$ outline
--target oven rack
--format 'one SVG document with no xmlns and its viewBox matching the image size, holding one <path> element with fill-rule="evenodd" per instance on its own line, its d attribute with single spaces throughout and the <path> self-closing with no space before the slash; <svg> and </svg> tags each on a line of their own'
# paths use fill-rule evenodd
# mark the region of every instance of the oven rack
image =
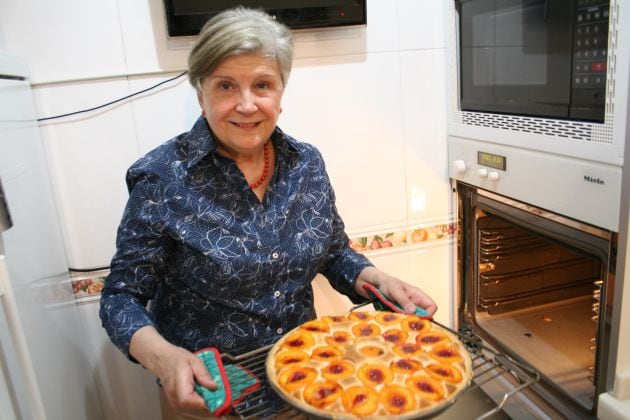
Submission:
<svg viewBox="0 0 630 420">
<path fill-rule="evenodd" d="M 463 393 L 470 392 L 476 388 L 481 387 L 486 383 L 501 378 L 506 379 L 510 386 L 498 400 L 495 407 L 477 417 L 477 420 L 486 419 L 501 411 L 508 401 L 539 381 L 539 374 L 535 369 L 516 360 L 505 354 L 500 353 L 484 344 L 480 338 L 471 331 L 458 333 L 446 327 L 442 326 L 459 337 L 471 354 L 473 366 L 473 382 Z M 268 353 L 273 345 L 268 345 L 247 353 L 236 356 L 225 354 L 221 355 L 224 364 L 235 364 L 243 368 L 249 374 L 241 379 L 251 381 L 251 374 L 259 380 L 260 386 L 256 391 L 247 394 L 244 398 L 233 405 L 233 414 L 243 419 L 263 419 L 276 418 L 301 420 L 309 418 L 299 412 L 276 396 L 267 379 L 265 366 Z M 232 383 L 238 383 L 239 378 L 231 378 Z"/>
</svg>

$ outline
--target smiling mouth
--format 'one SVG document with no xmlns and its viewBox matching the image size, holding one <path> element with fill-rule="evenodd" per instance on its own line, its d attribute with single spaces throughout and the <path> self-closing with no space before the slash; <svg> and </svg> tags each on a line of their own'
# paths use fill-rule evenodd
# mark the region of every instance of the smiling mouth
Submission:
<svg viewBox="0 0 630 420">
<path fill-rule="evenodd" d="M 232 124 L 240 128 L 252 128 L 256 127 L 259 123 L 258 122 L 248 123 L 242 123 L 232 122 Z"/>
</svg>

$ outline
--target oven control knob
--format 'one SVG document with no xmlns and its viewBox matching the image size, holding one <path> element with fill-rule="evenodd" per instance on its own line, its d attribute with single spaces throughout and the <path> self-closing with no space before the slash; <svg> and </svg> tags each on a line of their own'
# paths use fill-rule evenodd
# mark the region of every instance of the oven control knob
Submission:
<svg viewBox="0 0 630 420">
<path fill-rule="evenodd" d="M 480 177 L 484 178 L 488 176 L 488 170 L 484 168 L 480 168 L 479 170 L 478 168 L 478 173 Z"/>
<path fill-rule="evenodd" d="M 453 171 L 455 175 L 459 175 L 463 174 L 466 170 L 466 165 L 464 161 L 464 160 L 459 159 L 452 162 Z"/>
<path fill-rule="evenodd" d="M 492 181 L 495 181 L 499 180 L 499 173 L 494 171 L 488 173 L 488 179 Z"/>
</svg>

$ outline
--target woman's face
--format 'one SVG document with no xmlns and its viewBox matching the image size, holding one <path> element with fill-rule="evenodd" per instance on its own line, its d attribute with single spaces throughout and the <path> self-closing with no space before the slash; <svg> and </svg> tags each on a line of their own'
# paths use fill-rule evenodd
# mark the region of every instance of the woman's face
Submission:
<svg viewBox="0 0 630 420">
<path fill-rule="evenodd" d="M 284 88 L 276 59 L 256 54 L 229 57 L 223 60 L 213 73 L 203 79 L 198 99 L 211 129 L 228 153 L 236 155 L 254 153 L 268 140 L 276 125 L 281 109 L 281 100 Z"/>
</svg>

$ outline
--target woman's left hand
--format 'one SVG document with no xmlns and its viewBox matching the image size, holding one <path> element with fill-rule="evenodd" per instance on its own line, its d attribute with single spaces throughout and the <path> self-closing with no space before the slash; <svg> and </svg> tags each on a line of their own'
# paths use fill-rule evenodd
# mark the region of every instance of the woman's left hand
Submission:
<svg viewBox="0 0 630 420">
<path fill-rule="evenodd" d="M 420 307 L 427 311 L 429 315 L 433 315 L 437 310 L 437 305 L 428 295 L 418 288 L 409 284 L 374 267 L 366 267 L 359 275 L 355 284 L 355 290 L 362 296 L 369 297 L 363 287 L 365 283 L 371 284 L 378 289 L 382 293 L 395 302 L 407 312 L 415 314 L 416 306 Z"/>
</svg>

